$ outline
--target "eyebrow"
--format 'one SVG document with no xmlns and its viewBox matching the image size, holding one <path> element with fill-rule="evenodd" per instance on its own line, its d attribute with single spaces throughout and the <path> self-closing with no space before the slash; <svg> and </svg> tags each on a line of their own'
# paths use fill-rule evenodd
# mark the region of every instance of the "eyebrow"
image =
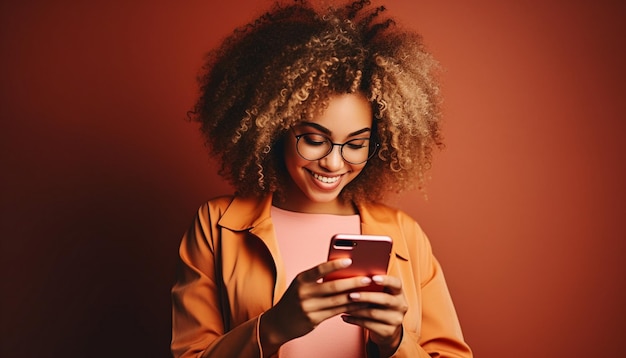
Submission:
<svg viewBox="0 0 626 358">
<path fill-rule="evenodd" d="M 316 123 L 312 122 L 308 122 L 304 121 L 305 122 L 300 122 L 299 125 L 311 127 L 316 129 L 325 134 L 329 136 L 331 136 L 332 132 L 327 128 Z M 371 132 L 371 128 L 366 127 L 351 133 L 349 133 L 348 137 L 356 136 L 357 135 L 368 132 Z"/>
</svg>

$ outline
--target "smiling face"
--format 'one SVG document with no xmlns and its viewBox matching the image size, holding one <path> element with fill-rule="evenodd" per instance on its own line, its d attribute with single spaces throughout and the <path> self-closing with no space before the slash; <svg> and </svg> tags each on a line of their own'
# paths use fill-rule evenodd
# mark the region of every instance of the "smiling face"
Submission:
<svg viewBox="0 0 626 358">
<path fill-rule="evenodd" d="M 316 160 L 308 160 L 303 158 L 296 149 L 296 135 L 309 134 L 321 135 L 336 144 L 341 144 L 354 139 L 369 138 L 371 134 L 372 118 L 372 111 L 369 103 L 361 94 L 343 94 L 331 98 L 327 108 L 323 113 L 308 121 L 301 122 L 295 126 L 285 142 L 285 164 L 291 180 L 286 192 L 286 201 L 278 205 L 286 210 L 315 213 L 350 214 L 356 213 L 350 203 L 345 203 L 339 200 L 339 195 L 345 186 L 355 179 L 365 167 L 366 163 L 352 164 L 344 160 L 341 154 L 341 146 L 334 145 L 331 152 L 323 158 Z M 344 151 L 353 150 L 346 145 Z"/>
</svg>

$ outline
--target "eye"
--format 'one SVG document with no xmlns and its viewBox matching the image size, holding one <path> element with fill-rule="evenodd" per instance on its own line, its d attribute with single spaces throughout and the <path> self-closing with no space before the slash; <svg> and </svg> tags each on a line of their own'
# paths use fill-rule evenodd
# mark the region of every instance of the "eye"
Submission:
<svg viewBox="0 0 626 358">
<path fill-rule="evenodd" d="M 318 134 L 303 134 L 302 137 L 306 144 L 312 146 L 322 146 L 326 145 L 329 141 L 328 138 Z"/>
<path fill-rule="evenodd" d="M 369 139 L 365 138 L 359 138 L 348 141 L 344 144 L 350 149 L 356 150 L 358 149 L 367 148 L 369 145 Z"/>
</svg>

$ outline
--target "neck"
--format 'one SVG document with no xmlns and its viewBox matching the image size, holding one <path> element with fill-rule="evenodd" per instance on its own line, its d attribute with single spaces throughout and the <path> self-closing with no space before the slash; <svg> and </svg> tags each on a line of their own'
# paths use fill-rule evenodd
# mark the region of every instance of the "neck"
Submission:
<svg viewBox="0 0 626 358">
<path fill-rule="evenodd" d="M 329 202 L 320 202 L 302 201 L 292 200 L 290 198 L 280 201 L 274 197 L 272 204 L 273 205 L 281 209 L 295 212 L 338 215 L 352 215 L 357 214 L 356 207 L 350 202 L 340 201 L 339 199 Z"/>
</svg>

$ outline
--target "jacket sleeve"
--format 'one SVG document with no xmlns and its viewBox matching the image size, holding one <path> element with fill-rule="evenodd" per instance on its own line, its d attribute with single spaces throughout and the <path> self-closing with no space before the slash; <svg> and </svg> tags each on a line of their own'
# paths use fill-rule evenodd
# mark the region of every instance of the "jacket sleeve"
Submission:
<svg viewBox="0 0 626 358">
<path fill-rule="evenodd" d="M 199 210 L 192 225 L 183 237 L 180 246 L 176 281 L 172 289 L 172 337 L 171 348 L 173 357 L 261 357 L 261 352 L 257 334 L 259 317 L 255 317 L 226 332 L 229 313 L 224 313 L 220 297 L 220 280 L 216 272 L 216 238 L 217 232 L 213 221 L 218 219 L 215 212 L 211 213 L 206 203 Z"/>
<path fill-rule="evenodd" d="M 441 266 L 434 256 L 428 238 L 415 221 L 404 216 L 401 224 L 403 231 L 403 237 L 406 243 L 409 254 L 410 274 L 403 273 L 403 280 L 412 277 L 416 282 L 410 284 L 402 282 L 404 287 L 416 287 L 419 307 L 411 312 L 421 312 L 419 331 L 410 330 L 405 326 L 401 343 L 393 356 L 398 358 L 411 357 L 428 358 L 432 357 L 449 358 L 472 358 L 471 350 L 464 340 L 458 318 L 445 279 Z M 369 356 L 376 357 L 376 353 Z"/>
</svg>

